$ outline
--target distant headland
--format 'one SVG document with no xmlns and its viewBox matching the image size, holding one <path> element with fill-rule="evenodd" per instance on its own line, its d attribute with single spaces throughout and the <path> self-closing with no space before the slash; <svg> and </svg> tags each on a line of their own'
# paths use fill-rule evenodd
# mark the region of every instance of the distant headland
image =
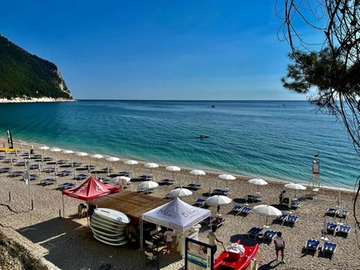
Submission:
<svg viewBox="0 0 360 270">
<path fill-rule="evenodd" d="M 68 101 L 72 101 L 73 98 L 57 66 L 53 63 L 28 52 L 15 44 L 0 34 L 0 102 L 4 103 L 27 102 L 47 102 Z"/>
</svg>

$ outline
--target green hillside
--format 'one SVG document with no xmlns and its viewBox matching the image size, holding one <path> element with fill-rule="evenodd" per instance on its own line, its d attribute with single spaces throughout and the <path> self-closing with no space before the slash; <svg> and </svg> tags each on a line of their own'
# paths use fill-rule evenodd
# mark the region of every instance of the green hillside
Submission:
<svg viewBox="0 0 360 270">
<path fill-rule="evenodd" d="M 40 98 L 44 97 L 62 99 L 68 99 L 72 100 L 71 94 L 60 74 L 60 73 L 56 65 L 29 53 L 4 37 L 0 34 L 0 98 L 12 99 L 17 97 L 20 98 Z"/>
</svg>

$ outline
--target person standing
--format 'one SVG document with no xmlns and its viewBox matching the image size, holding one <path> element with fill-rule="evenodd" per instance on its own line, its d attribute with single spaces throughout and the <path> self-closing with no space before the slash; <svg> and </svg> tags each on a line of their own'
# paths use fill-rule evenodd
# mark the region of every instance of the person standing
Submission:
<svg viewBox="0 0 360 270">
<path fill-rule="evenodd" d="M 211 230 L 208 235 L 209 240 L 209 244 L 215 246 L 215 253 L 217 249 L 217 242 L 221 243 L 222 245 L 223 243 L 223 242 L 217 238 L 216 232 L 217 228 L 217 226 L 215 225 L 213 225 Z"/>
<path fill-rule="evenodd" d="M 172 250 L 172 246 L 174 233 L 172 229 L 168 228 L 163 235 L 165 239 L 164 238 L 167 248 L 167 253 L 169 254 Z"/>
<path fill-rule="evenodd" d="M 278 256 L 279 250 L 281 253 L 282 261 L 280 262 L 285 263 L 284 257 L 284 253 L 285 243 L 284 237 L 283 237 L 281 232 L 277 232 L 277 234 L 275 238 L 274 236 L 274 240 L 276 255 L 276 260 L 278 260 Z"/>
</svg>

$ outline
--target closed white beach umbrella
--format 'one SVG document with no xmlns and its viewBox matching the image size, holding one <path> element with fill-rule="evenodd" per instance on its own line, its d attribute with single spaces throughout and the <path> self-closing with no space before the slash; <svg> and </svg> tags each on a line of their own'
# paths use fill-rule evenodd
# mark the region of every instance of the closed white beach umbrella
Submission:
<svg viewBox="0 0 360 270">
<path fill-rule="evenodd" d="M 236 177 L 230 174 L 222 174 L 218 176 L 219 178 L 227 181 L 227 188 L 229 188 L 229 181 L 233 181 L 236 180 Z"/>
<path fill-rule="evenodd" d="M 100 154 L 93 154 L 91 157 L 91 158 L 100 159 L 104 158 L 104 156 Z"/>
<path fill-rule="evenodd" d="M 189 196 L 193 194 L 194 193 L 190 190 L 186 188 L 177 188 L 170 191 L 169 196 L 170 197 L 172 198 L 179 197 L 179 198 Z"/>
<path fill-rule="evenodd" d="M 296 199 L 296 194 L 297 190 L 306 190 L 306 187 L 300 184 L 294 183 L 288 183 L 290 184 L 285 184 L 284 187 L 288 189 L 292 189 L 295 190 L 295 197 Z"/>
<path fill-rule="evenodd" d="M 267 223 L 268 217 L 277 217 L 283 214 L 282 213 L 279 209 L 278 209 L 270 205 L 256 205 L 258 206 L 254 206 L 253 211 L 254 209 L 254 212 L 264 216 L 266 216 L 266 220 L 265 224 L 267 227 Z"/>
</svg>

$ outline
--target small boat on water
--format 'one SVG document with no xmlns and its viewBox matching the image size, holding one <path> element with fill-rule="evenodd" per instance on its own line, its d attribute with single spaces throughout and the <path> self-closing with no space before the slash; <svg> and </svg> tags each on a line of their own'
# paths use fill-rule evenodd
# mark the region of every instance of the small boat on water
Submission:
<svg viewBox="0 0 360 270">
<path fill-rule="evenodd" d="M 240 244 L 240 239 L 236 243 L 232 243 L 231 246 L 224 250 L 218 257 L 214 263 L 214 270 L 219 270 L 224 269 L 231 270 L 229 269 L 238 270 L 245 270 L 250 264 L 252 260 L 256 255 L 258 251 L 259 245 L 257 244 L 253 246 L 245 246 Z"/>
<path fill-rule="evenodd" d="M 210 136 L 201 134 L 200 136 L 196 137 L 197 138 L 203 139 L 206 138 L 210 138 L 208 137 Z"/>
</svg>

